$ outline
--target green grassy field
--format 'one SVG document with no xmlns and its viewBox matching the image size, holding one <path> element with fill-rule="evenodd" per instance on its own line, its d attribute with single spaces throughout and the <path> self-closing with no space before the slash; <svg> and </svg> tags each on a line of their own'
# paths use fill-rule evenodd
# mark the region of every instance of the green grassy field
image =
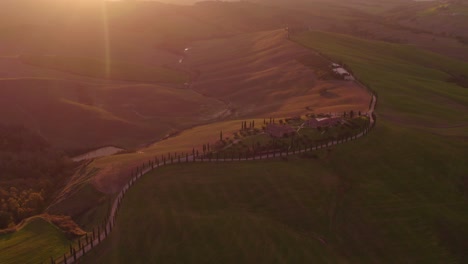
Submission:
<svg viewBox="0 0 468 264">
<path fill-rule="evenodd" d="M 247 263 L 295 262 L 354 263 L 465 263 L 468 259 L 466 252 L 468 245 L 468 185 L 466 157 L 466 108 L 468 97 L 466 89 L 446 82 L 448 75 L 444 71 L 463 73 L 467 69 L 465 64 L 410 47 L 358 40 L 344 36 L 316 32 L 297 36 L 296 40 L 350 65 L 357 76 L 379 94 L 378 125 L 368 137 L 342 145 L 308 158 L 291 158 L 287 161 L 277 161 L 223 164 L 198 164 L 164 168 L 144 177 L 126 196 L 115 229 L 110 238 L 86 258 L 85 262 L 142 263 L 149 260 L 162 262 Z M 458 124 L 458 129 L 454 131 L 451 127 Z"/>
<path fill-rule="evenodd" d="M 462 87 L 448 81 L 452 75 L 468 75 L 468 64 L 429 52 L 419 50 L 415 47 L 374 41 L 367 41 L 343 35 L 336 35 L 319 32 L 305 33 L 294 37 L 295 40 L 305 46 L 319 50 L 337 61 L 342 61 L 349 65 L 357 77 L 370 87 L 378 92 L 379 98 L 379 113 L 382 117 L 399 125 L 410 127 L 427 129 L 444 135 L 444 131 L 437 128 L 446 128 L 463 125 L 465 133 L 468 122 L 468 91 Z"/>
<path fill-rule="evenodd" d="M 468 206 L 455 176 L 467 169 L 462 157 L 457 156 L 449 167 L 444 164 L 446 155 L 458 147 L 449 141 L 439 143 L 446 146 L 438 153 L 426 152 L 433 147 L 431 138 L 411 145 L 418 135 L 404 131 L 397 131 L 383 124 L 368 138 L 338 147 L 330 152 L 319 152 L 318 159 L 293 158 L 288 161 L 184 165 L 164 168 L 144 177 L 126 196 L 114 231 L 109 239 L 86 259 L 85 263 L 167 262 L 202 263 L 233 263 L 310 262 L 331 263 L 347 261 L 353 263 L 393 263 L 398 262 L 423 263 L 445 263 L 463 258 L 468 232 Z M 396 148 L 394 142 L 379 140 L 381 136 L 391 136 L 395 132 L 402 145 Z M 422 148 L 414 154 L 414 147 Z M 428 159 L 432 163 L 428 169 Z"/>
<path fill-rule="evenodd" d="M 55 258 L 63 255 L 63 253 L 67 251 L 70 242 L 56 226 L 40 218 L 33 218 L 22 228 L 18 231 L 14 233 L 4 235 L 0 235 L 0 263 L 6 264 L 23 263 L 46 263 L 50 262 L 50 256 Z"/>
</svg>

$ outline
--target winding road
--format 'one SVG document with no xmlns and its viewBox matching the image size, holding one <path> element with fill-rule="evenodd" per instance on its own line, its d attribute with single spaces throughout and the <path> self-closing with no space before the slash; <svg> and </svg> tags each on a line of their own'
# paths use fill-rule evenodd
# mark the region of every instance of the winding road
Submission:
<svg viewBox="0 0 468 264">
<path fill-rule="evenodd" d="M 321 146 L 312 147 L 291 153 L 287 152 L 273 153 L 263 154 L 246 158 L 232 159 L 219 159 L 197 158 L 192 155 L 181 158 L 181 160 L 176 159 L 165 162 L 161 162 L 157 164 L 153 164 L 144 169 L 131 179 L 123 188 L 115 199 L 113 203 L 109 214 L 107 223 L 98 232 L 94 232 L 94 236 L 92 235 L 89 243 L 77 249 L 73 248 L 73 253 L 70 252 L 62 261 L 52 261 L 52 263 L 75 263 L 83 256 L 92 249 L 106 239 L 113 229 L 120 207 L 120 205 L 127 192 L 134 184 L 134 183 L 144 175 L 160 167 L 173 164 L 195 162 L 232 162 L 249 161 L 269 159 L 276 159 L 278 158 L 316 150 L 325 148 L 342 143 L 348 142 L 348 140 L 338 141 L 340 140 L 335 140 Z M 377 97 L 373 95 L 369 110 L 367 114 L 370 120 L 368 128 L 353 137 L 353 141 L 364 136 L 375 126 L 374 112 L 377 101 Z"/>
</svg>

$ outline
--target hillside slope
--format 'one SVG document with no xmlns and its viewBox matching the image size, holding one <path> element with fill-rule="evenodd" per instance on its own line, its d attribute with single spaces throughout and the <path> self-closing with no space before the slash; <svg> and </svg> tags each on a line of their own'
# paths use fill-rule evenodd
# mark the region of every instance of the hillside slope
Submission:
<svg viewBox="0 0 468 264">
<path fill-rule="evenodd" d="M 321 67 L 328 69 L 328 62 L 315 53 L 301 47 L 287 40 L 287 34 L 283 29 L 271 31 L 240 35 L 232 38 L 218 39 L 194 43 L 188 53 L 187 63 L 201 74 L 192 87 L 200 93 L 222 99 L 231 104 L 239 116 L 248 116 L 265 117 L 265 115 L 278 116 L 290 116 L 303 114 L 311 110 L 316 113 L 327 112 L 340 112 L 351 109 L 365 111 L 370 100 L 370 96 L 365 89 L 351 82 L 331 80 L 320 80 L 314 72 Z M 309 68 L 299 61 L 305 58 L 316 63 L 314 67 Z M 327 93 L 334 95 L 327 97 Z"/>
<path fill-rule="evenodd" d="M 84 83 L 71 81 L 48 79 L 26 78 L 24 79 L 0 79 L 0 101 L 5 110 L 0 113 L 3 122 L 14 124 L 20 122 L 38 132 L 55 146 L 69 150 L 87 149 L 104 145 L 116 145 L 126 147 L 130 147 L 160 138 L 172 131 L 184 128 L 213 119 L 219 111 L 224 109 L 224 104 L 213 99 L 207 98 L 188 90 L 169 88 L 155 85 L 135 84 L 105 85 Z"/>
<path fill-rule="evenodd" d="M 69 244 L 71 242 L 56 226 L 42 218 L 37 217 L 29 220 L 21 229 L 14 233 L 0 235 L 0 262 L 5 264 L 24 263 L 40 263 L 45 261 L 49 261 L 50 257 L 58 257 L 68 250 Z"/>
<path fill-rule="evenodd" d="M 142 261 L 177 262 L 233 263 L 244 262 L 267 263 L 276 262 L 373 263 L 467 263 L 468 212 L 467 145 L 466 138 L 468 126 L 467 117 L 468 95 L 466 89 L 446 81 L 450 76 L 444 70 L 459 74 L 466 74 L 467 64 L 408 46 L 363 40 L 347 36 L 320 32 L 313 32 L 295 36 L 296 41 L 349 64 L 357 75 L 378 93 L 377 126 L 368 137 L 319 152 L 314 156 L 289 157 L 280 161 L 266 161 L 220 164 L 187 164 L 165 167 L 143 177 L 129 192 L 125 198 L 114 230 L 108 239 L 86 257 L 85 263 Z M 151 203 L 143 205 L 149 198 Z"/>
<path fill-rule="evenodd" d="M 402 25 L 418 29 L 429 31 L 437 34 L 457 36 L 467 39 L 468 37 L 468 29 L 466 25 L 468 22 L 468 1 L 464 0 L 450 0 L 448 1 L 422 1 L 413 3 L 390 11 L 385 15 L 387 19 L 393 20 Z"/>
</svg>

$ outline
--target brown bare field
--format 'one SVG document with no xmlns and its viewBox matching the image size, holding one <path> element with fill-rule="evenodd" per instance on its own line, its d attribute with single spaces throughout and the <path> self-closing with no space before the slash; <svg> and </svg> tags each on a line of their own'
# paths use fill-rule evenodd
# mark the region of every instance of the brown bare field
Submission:
<svg viewBox="0 0 468 264">
<path fill-rule="evenodd" d="M 214 99 L 204 97 L 189 90 L 170 88 L 157 85 L 141 84 L 125 84 L 115 85 L 93 84 L 51 79 L 25 78 L 21 79 L 1 79 L 0 102 L 7 110 L 0 113 L 0 118 L 6 123 L 21 123 L 37 131 L 55 146 L 70 150 L 86 149 L 106 145 L 113 145 L 127 147 L 131 147 L 161 138 L 172 131 L 187 128 L 197 124 L 208 122 L 212 116 L 226 108 L 224 104 Z"/>
<path fill-rule="evenodd" d="M 340 112 L 344 110 L 358 110 L 365 111 L 371 98 L 366 89 L 352 82 L 319 80 L 315 74 L 314 70 L 300 63 L 298 59 L 304 56 L 315 57 L 318 62 L 324 60 L 316 54 L 287 40 L 285 30 L 278 30 L 242 35 L 229 38 L 198 42 L 193 44 L 188 56 L 187 63 L 201 74 L 192 87 L 202 94 L 215 97 L 229 103 L 238 116 L 260 117 L 301 115 L 313 109 L 313 112 Z"/>
</svg>

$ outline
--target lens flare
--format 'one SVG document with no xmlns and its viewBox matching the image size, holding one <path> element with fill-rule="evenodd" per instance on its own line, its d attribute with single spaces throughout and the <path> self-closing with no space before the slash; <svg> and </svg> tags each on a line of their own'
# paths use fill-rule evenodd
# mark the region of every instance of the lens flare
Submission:
<svg viewBox="0 0 468 264">
<path fill-rule="evenodd" d="M 110 78 L 111 74 L 111 55 L 110 38 L 109 23 L 108 19 L 107 6 L 105 1 L 104 0 L 101 4 L 102 14 L 103 27 L 104 39 L 104 47 L 105 69 L 105 73 L 107 78 Z"/>
</svg>

